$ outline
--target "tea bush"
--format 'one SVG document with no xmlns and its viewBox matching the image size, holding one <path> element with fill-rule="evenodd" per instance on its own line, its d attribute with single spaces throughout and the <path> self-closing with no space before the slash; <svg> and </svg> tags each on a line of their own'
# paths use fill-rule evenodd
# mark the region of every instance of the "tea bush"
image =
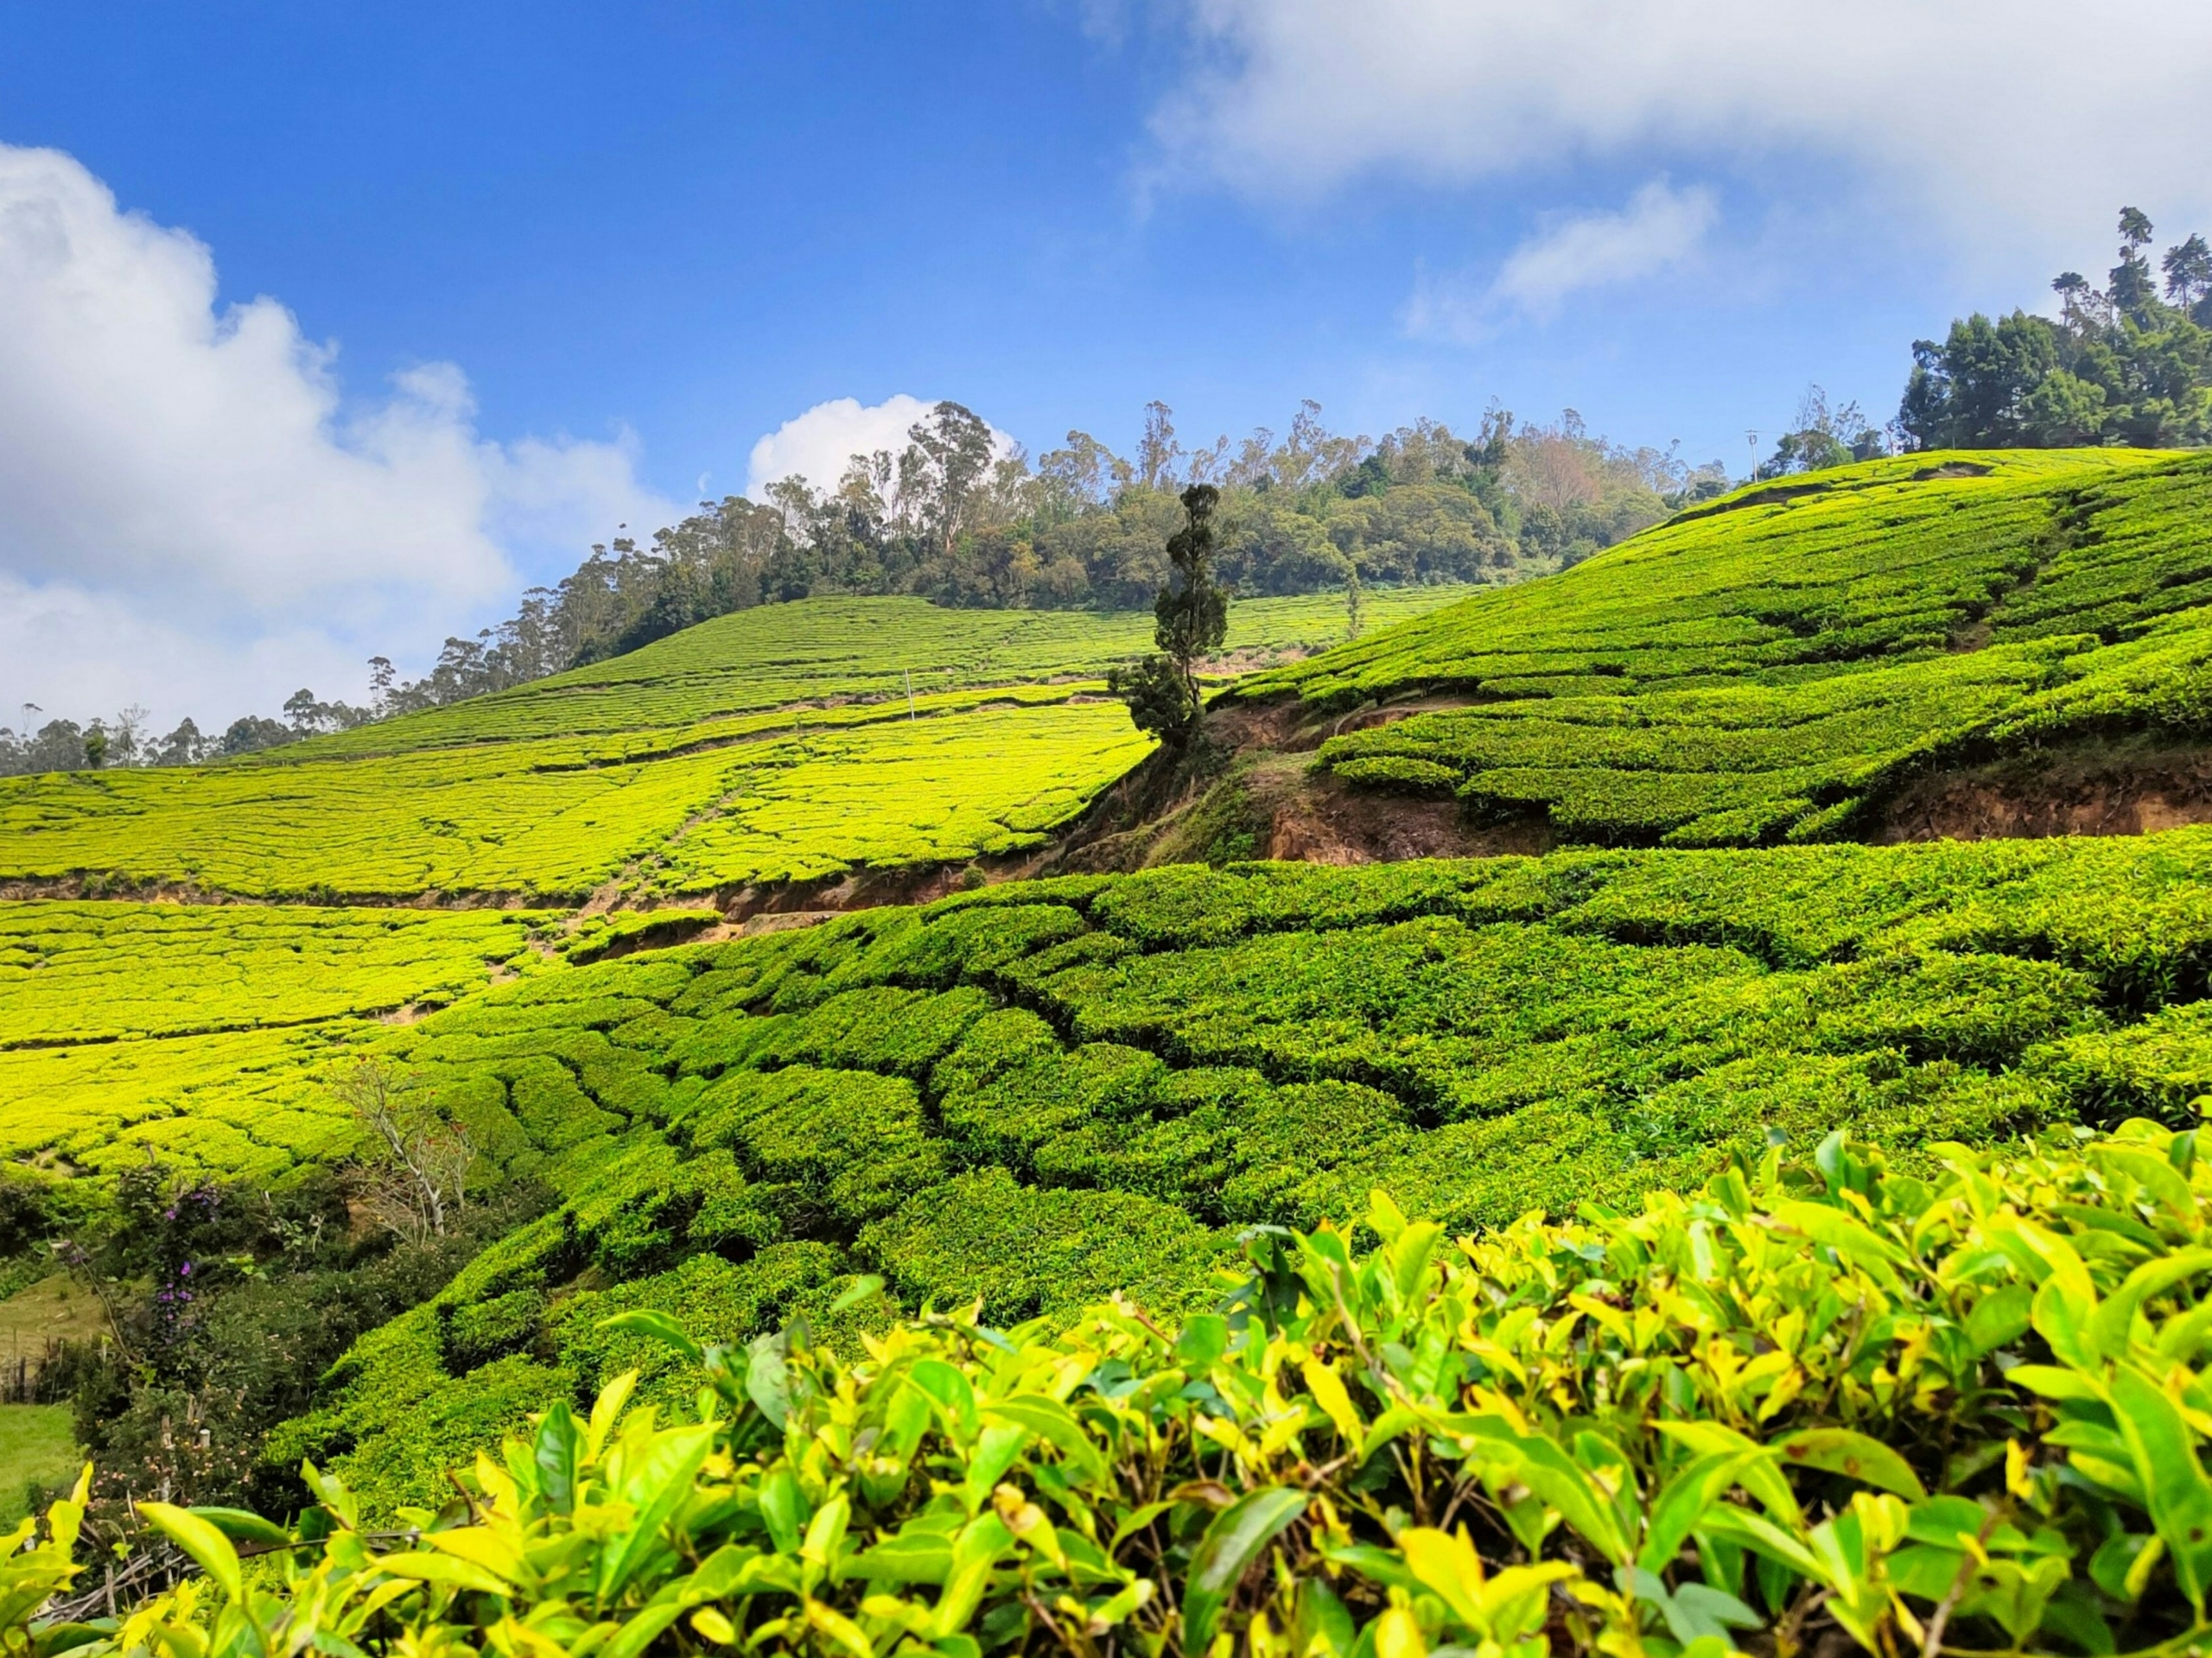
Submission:
<svg viewBox="0 0 2212 1658">
<path fill-rule="evenodd" d="M 2125 731 L 2194 740 L 2212 727 L 2212 465 L 2202 456 L 2056 453 L 1897 458 L 1748 491 L 1688 512 L 1554 580 L 1487 594 L 1324 656 L 1238 683 L 1240 699 L 1294 694 L 1326 708 L 1449 687 L 1472 704 L 1338 736 L 1322 747 L 1319 763 L 1361 787 L 1457 795 L 1477 818 L 1541 817 L 1567 842 L 1722 845 L 1840 839 L 1869 828 L 1881 801 L 1919 773 L 1953 762 Z"/>
<path fill-rule="evenodd" d="M 403 1008 L 456 1001 L 494 979 L 541 965 L 530 936 L 552 918 L 536 912 L 43 901 L 0 905 L 0 1158 L 50 1162 L 102 1175 L 142 1162 L 150 1151 L 185 1170 L 221 1177 L 279 1178 L 302 1163 L 340 1157 L 353 1146 L 356 1128 L 324 1083 L 348 1042 L 376 1029 L 373 1017 Z"/>
<path fill-rule="evenodd" d="M 424 1652 L 640 1655 L 651 1651 L 1218 1653 L 1332 1658 L 1827 1651 L 2190 1653 L 2212 1642 L 2212 1491 L 2199 1356 L 2212 1319 L 2212 1176 L 2196 1134 L 2138 1121 L 2075 1144 L 1997 1154 L 1935 1145 L 1911 1173 L 1834 1134 L 1807 1163 L 1745 1159 L 1698 1191 L 1548 1223 L 1533 1215 L 1459 1241 L 1374 1193 L 1359 1227 L 1259 1232 L 1213 1286 L 1217 1308 L 1164 1321 L 1126 1295 L 1001 1330 L 966 1312 L 829 1338 L 803 1318 L 740 1343 L 760 1303 L 633 1308 L 596 1324 L 662 1350 L 660 1402 L 639 1404 L 636 1370 L 611 1378 L 585 1418 L 550 1397 L 429 1505 L 377 1534 L 359 1492 L 308 1463 L 315 1506 L 292 1532 L 238 1512 L 141 1506 L 206 1574 L 113 1617 L 40 1625 L 31 1609 L 71 1578 L 75 1503 L 16 1534 L 2 1617 L 42 1654 Z M 861 1279 L 828 1301 L 829 1318 L 848 1317 L 877 1286 Z"/>
<path fill-rule="evenodd" d="M 1167 1316 L 1196 1305 L 1247 1226 L 1311 1227 L 1358 1212 L 1375 1187 L 1454 1229 L 1694 1188 L 1731 1155 L 1757 1159 L 1774 1135 L 1808 1147 L 1837 1127 L 1924 1163 L 1927 1146 L 2149 1114 L 2181 1118 L 2212 1069 L 2212 1028 L 2193 1013 L 2212 975 L 2212 830 L 2134 839 L 1730 852 L 1597 852 L 1346 868 L 1267 864 L 1006 884 L 918 909 L 868 911 L 798 932 L 684 947 L 540 974 L 374 1039 L 372 1048 L 449 1104 L 499 1172 L 549 1182 L 563 1212 L 487 1249 L 442 1298 L 457 1310 L 521 1293 L 525 1320 L 496 1346 L 442 1347 L 435 1308 L 406 1315 L 359 1345 L 276 1451 L 332 1459 L 378 1509 L 435 1496 L 437 1458 L 532 1397 L 588 1394 L 632 1358 L 600 1337 L 582 1344 L 567 1306 L 679 1306 L 712 1255 L 717 1301 L 823 1313 L 839 1274 L 876 1274 L 909 1309 L 982 1299 L 988 1319 L 1067 1315 L 1112 1286 L 1133 1289 Z"/>
</svg>

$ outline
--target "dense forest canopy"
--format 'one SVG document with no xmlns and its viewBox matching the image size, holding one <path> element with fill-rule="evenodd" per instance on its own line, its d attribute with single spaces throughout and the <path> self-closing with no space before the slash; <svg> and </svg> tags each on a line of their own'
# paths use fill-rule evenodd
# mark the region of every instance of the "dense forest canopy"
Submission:
<svg viewBox="0 0 2212 1658">
<path fill-rule="evenodd" d="M 1145 608 L 1166 575 L 1166 543 L 1180 523 L 1179 492 L 1198 482 L 1220 488 L 1219 571 L 1233 591 L 1249 596 L 1437 581 L 1494 580 L 1571 563 L 1660 519 L 1682 500 L 1719 492 L 1726 480 L 1719 462 L 1694 469 L 1669 451 L 1624 448 L 1592 435 L 1571 410 L 1555 425 L 1523 427 L 1494 410 L 1471 439 L 1424 419 L 1377 439 L 1332 434 L 1307 401 L 1281 437 L 1266 429 L 1191 451 L 1179 441 L 1167 405 L 1151 403 L 1135 451 L 1126 457 L 1081 430 L 1038 457 L 998 448 L 984 419 L 949 401 L 912 428 L 905 449 L 855 455 L 834 483 L 793 476 L 770 484 L 761 503 L 730 496 L 652 537 L 600 546 L 556 588 L 531 589 L 512 619 L 471 639 L 449 639 L 435 669 L 419 681 L 397 683 L 383 660 L 372 664 L 378 715 L 433 706 L 621 653 L 716 615 L 760 604 L 830 594 L 917 594 L 951 607 Z"/>
<path fill-rule="evenodd" d="M 2154 448 L 2195 446 L 2212 441 L 2212 246 L 2194 232 L 2166 249 L 2154 270 L 2150 252 L 2155 229 L 2147 216 L 2132 206 L 2120 213 L 2118 260 L 2101 289 L 2077 271 L 2063 272 L 2052 281 L 2061 314 L 2054 319 L 2018 310 L 1995 321 L 1980 313 L 1952 323 L 1943 341 L 1919 340 L 1897 421 L 1901 438 L 1910 448 L 2052 448 L 2111 444 Z"/>
<path fill-rule="evenodd" d="M 770 484 L 761 502 L 730 496 L 652 536 L 599 545 L 556 587 L 529 589 L 512 618 L 472 638 L 449 638 L 429 674 L 404 681 L 387 657 L 372 658 L 368 707 L 295 693 L 280 720 L 249 715 L 210 735 L 188 718 L 165 737 L 153 735 L 140 708 L 82 727 L 27 706 L 21 730 L 0 727 L 0 774 L 124 765 L 194 765 L 498 690 L 621 653 L 718 615 L 763 604 L 832 594 L 914 594 L 952 607 L 1147 609 L 1167 574 L 1166 542 L 1180 523 L 1179 492 L 1198 482 L 1220 489 L 1217 570 L 1232 592 L 1252 597 L 1347 587 L 1504 579 L 1568 565 L 1726 486 L 1720 463 L 1692 467 L 1669 451 L 1619 446 L 1592 435 L 1571 409 L 1555 424 L 1523 426 L 1494 409 L 1471 439 L 1425 418 L 1376 439 L 1331 433 L 1309 400 L 1281 437 L 1268 429 L 1186 449 L 1163 402 L 1149 403 L 1135 450 L 1125 458 L 1084 431 L 1037 458 L 998 446 L 988 423 L 963 405 L 945 401 L 911 429 L 904 449 L 853 455 L 842 476 L 825 486 L 796 476 Z"/>
</svg>

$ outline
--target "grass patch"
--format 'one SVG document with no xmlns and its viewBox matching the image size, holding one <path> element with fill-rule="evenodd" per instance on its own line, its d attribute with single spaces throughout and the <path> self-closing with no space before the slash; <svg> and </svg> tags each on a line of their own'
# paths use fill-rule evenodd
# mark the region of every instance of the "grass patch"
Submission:
<svg viewBox="0 0 2212 1658">
<path fill-rule="evenodd" d="M 77 1476 L 82 1461 L 76 1441 L 71 1407 L 66 1405 L 0 1405 L 0 1527 L 13 1527 L 57 1490 L 65 1490 Z"/>
</svg>

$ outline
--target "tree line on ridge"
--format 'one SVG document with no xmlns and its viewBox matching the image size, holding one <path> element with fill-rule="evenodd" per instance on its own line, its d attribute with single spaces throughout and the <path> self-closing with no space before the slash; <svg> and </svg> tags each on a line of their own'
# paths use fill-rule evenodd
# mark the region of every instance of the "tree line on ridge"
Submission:
<svg viewBox="0 0 2212 1658">
<path fill-rule="evenodd" d="M 1164 402 L 1147 404 L 1141 435 L 1127 457 L 1082 430 L 1041 455 L 1000 447 L 987 421 L 957 403 L 938 403 L 899 450 L 855 455 L 833 483 L 792 476 L 768 486 L 762 502 L 728 496 L 650 537 L 597 544 L 569 577 L 525 593 L 514 616 L 470 638 L 449 637 L 429 672 L 407 680 L 387 657 L 372 657 L 365 705 L 295 692 L 278 719 L 249 714 L 213 734 L 188 719 L 156 738 L 137 708 L 83 727 L 25 704 L 20 728 L 0 726 L 0 774 L 106 766 L 195 765 L 509 688 L 624 652 L 733 610 L 818 595 L 905 594 L 964 607 L 1141 608 L 1164 587 L 1185 489 L 1216 488 L 1215 565 L 1227 590 L 1248 596 L 1345 588 L 1353 615 L 1362 586 L 1506 579 L 1566 567 L 1729 485 L 1721 462 L 1690 467 L 1673 449 L 1630 448 L 1592 436 L 1571 409 L 1555 424 L 1522 426 L 1494 407 L 1471 438 L 1423 418 L 1377 439 L 1331 433 L 1309 400 L 1281 438 L 1268 429 L 1187 449 Z M 2212 442 L 2212 244 L 2193 232 L 2152 258 L 2153 222 L 2133 206 L 2120 213 L 2118 258 L 2101 289 L 2075 270 L 2053 279 L 2058 314 L 1955 319 L 1943 340 L 1918 340 L 1897 416 L 1883 428 L 1814 385 L 1754 479 L 1797 475 L 1901 450 L 2092 446 L 2190 447 Z"/>
<path fill-rule="evenodd" d="M 167 736 L 152 735 L 139 708 L 83 727 L 62 719 L 0 730 L 0 773 L 129 765 L 189 765 L 240 754 L 514 686 L 620 654 L 719 615 L 765 604 L 832 594 L 913 594 L 957 607 L 1148 608 L 1168 575 L 1167 542 L 1182 522 L 1181 492 L 1199 484 L 1219 490 L 1217 566 L 1229 588 L 1250 596 L 1370 586 L 1502 580 L 1568 565 L 1727 486 L 1719 462 L 1693 467 L 1670 449 L 1630 448 L 1592 435 L 1571 409 L 1554 423 L 1523 425 L 1494 408 L 1471 439 L 1425 418 L 1377 439 L 1332 433 L 1309 400 L 1281 438 L 1268 429 L 1187 449 L 1164 402 L 1147 404 L 1138 444 L 1128 457 L 1081 430 L 1041 456 L 1001 448 L 987 421 L 957 403 L 938 403 L 899 450 L 853 455 L 842 476 L 826 486 L 798 476 L 770 484 L 760 503 L 731 495 L 639 541 L 597 544 L 569 577 L 525 593 L 513 617 L 471 638 L 448 638 L 430 671 L 410 681 L 385 657 L 372 658 L 366 705 L 295 693 L 280 720 L 249 715 L 212 735 L 188 719 Z"/>
</svg>

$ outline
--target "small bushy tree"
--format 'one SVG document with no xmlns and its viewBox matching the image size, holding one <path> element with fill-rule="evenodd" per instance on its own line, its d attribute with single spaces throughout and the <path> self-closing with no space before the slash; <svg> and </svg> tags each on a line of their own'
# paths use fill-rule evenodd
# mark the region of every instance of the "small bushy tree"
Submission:
<svg viewBox="0 0 2212 1658">
<path fill-rule="evenodd" d="M 1149 655 L 1132 669 L 1114 670 L 1109 687 L 1129 706 L 1134 723 L 1173 745 L 1181 745 L 1197 727 L 1202 708 L 1196 664 L 1225 639 L 1229 595 L 1212 574 L 1215 543 L 1212 520 L 1220 493 L 1212 485 L 1197 484 L 1181 492 L 1185 523 L 1166 543 L 1172 573 L 1155 600 L 1155 640 L 1161 654 Z"/>
</svg>

